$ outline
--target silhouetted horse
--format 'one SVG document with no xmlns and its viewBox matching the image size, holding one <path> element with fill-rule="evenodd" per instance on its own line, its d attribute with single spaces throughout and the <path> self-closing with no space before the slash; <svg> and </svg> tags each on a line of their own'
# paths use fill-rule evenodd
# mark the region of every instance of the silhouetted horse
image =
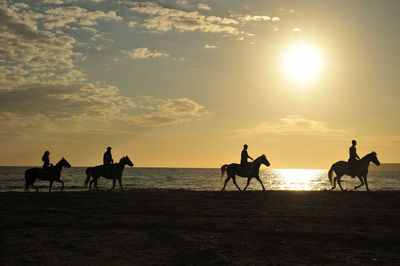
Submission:
<svg viewBox="0 0 400 266">
<path fill-rule="evenodd" d="M 62 184 L 61 191 L 62 191 L 64 187 L 64 183 L 61 179 L 60 181 L 61 171 L 63 167 L 65 167 L 70 168 L 71 166 L 66 159 L 62 158 L 55 166 L 51 166 L 45 169 L 36 167 L 35 168 L 31 168 L 25 171 L 25 191 L 28 191 L 28 187 L 31 186 L 36 189 L 36 193 L 38 191 L 37 187 L 33 185 L 36 180 L 37 179 L 42 180 L 46 180 L 50 181 L 49 192 L 51 192 L 52 185 L 54 181 L 60 182 Z"/>
<path fill-rule="evenodd" d="M 221 181 L 222 181 L 225 171 L 226 171 L 228 175 L 226 179 L 225 180 L 224 185 L 221 191 L 223 191 L 228 181 L 232 178 L 233 182 L 240 192 L 240 189 L 236 182 L 236 175 L 243 177 L 248 177 L 247 184 L 243 190 L 243 191 L 246 190 L 250 182 L 253 177 L 257 179 L 260 183 L 264 191 L 265 189 L 261 180 L 260 181 L 259 173 L 259 169 L 261 164 L 265 164 L 266 166 L 270 166 L 270 164 L 265 155 L 263 153 L 263 155 L 259 157 L 252 162 L 250 164 L 252 168 L 252 170 L 250 174 L 248 174 L 249 168 L 244 168 L 242 165 L 234 163 L 228 165 L 226 164 L 221 167 Z"/>
<path fill-rule="evenodd" d="M 118 179 L 121 190 L 123 190 L 122 186 L 121 181 L 122 174 L 125 167 L 125 165 L 133 166 L 133 164 L 128 157 L 129 156 L 126 156 L 120 159 L 119 163 L 106 166 L 103 165 L 92 167 L 87 168 L 86 173 L 87 177 L 84 184 L 86 188 L 91 177 L 92 177 L 92 181 L 91 179 L 89 189 L 90 191 L 93 182 L 96 189 L 96 191 L 98 191 L 97 184 L 97 179 L 101 177 L 101 176 L 106 178 L 107 179 L 113 179 L 113 185 L 111 189 L 109 190 L 113 190 L 115 186 L 116 180 Z"/>
<path fill-rule="evenodd" d="M 378 166 L 380 165 L 376 152 L 371 152 L 356 162 L 354 169 L 354 176 L 357 176 L 361 182 L 361 184 L 353 188 L 357 189 L 365 184 L 367 191 L 369 191 L 367 180 L 368 168 L 371 161 Z M 338 161 L 332 165 L 328 173 L 329 179 L 332 186 L 331 191 L 336 187 L 336 181 L 343 192 L 341 184 L 341 176 L 346 175 L 352 176 L 351 169 L 348 162 L 344 161 Z M 337 177 L 332 178 L 333 173 L 334 171 Z"/>
</svg>

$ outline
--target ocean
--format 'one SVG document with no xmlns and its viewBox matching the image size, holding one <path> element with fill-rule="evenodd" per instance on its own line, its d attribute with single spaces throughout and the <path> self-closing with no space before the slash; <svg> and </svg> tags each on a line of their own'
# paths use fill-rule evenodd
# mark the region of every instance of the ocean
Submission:
<svg viewBox="0 0 400 266">
<path fill-rule="evenodd" d="M 220 180 L 221 172 L 219 168 L 141 168 L 135 167 L 131 168 L 127 167 L 124 171 L 122 178 L 122 184 L 125 189 L 178 189 L 208 191 L 219 191 L 222 187 Z M 260 177 L 267 191 L 268 190 L 312 190 L 316 191 L 330 189 L 327 170 L 303 169 L 260 169 Z M 0 192 L 14 191 L 19 192 L 24 191 L 24 171 L 30 167 L 3 167 L 0 167 Z M 370 171 L 368 177 L 368 182 L 370 190 L 400 190 L 400 171 Z M 86 175 L 85 173 L 86 167 L 73 167 L 68 169 L 66 168 L 62 169 L 61 178 L 65 184 L 64 191 L 84 191 L 88 189 L 83 186 Z M 348 190 L 354 190 L 354 186 L 359 184 L 358 178 L 353 179 L 345 175 L 342 179 L 342 186 Z M 101 177 L 98 182 L 98 186 L 100 190 L 106 190 L 112 187 L 112 181 Z M 37 185 L 40 191 L 48 191 L 49 182 L 39 180 L 34 184 Z M 261 185 L 253 178 L 247 190 L 261 190 Z M 237 183 L 242 189 L 246 184 L 247 179 L 237 177 Z M 53 187 L 53 191 L 60 191 L 61 183 L 54 182 Z M 230 180 L 225 190 L 237 190 Z M 365 191 L 365 185 L 357 190 Z M 118 181 L 115 189 L 119 189 Z M 337 186 L 336 190 L 340 190 Z"/>
</svg>

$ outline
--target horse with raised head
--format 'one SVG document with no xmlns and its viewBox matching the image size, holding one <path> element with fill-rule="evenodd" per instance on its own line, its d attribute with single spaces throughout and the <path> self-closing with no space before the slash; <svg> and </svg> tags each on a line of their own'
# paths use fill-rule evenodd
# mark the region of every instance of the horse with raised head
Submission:
<svg viewBox="0 0 400 266">
<path fill-rule="evenodd" d="M 119 162 L 115 164 L 112 164 L 107 166 L 103 165 L 92 167 L 87 168 L 86 173 L 87 177 L 84 184 L 86 188 L 88 184 L 91 177 L 93 178 L 90 182 L 89 190 L 91 190 L 92 183 L 94 183 L 94 185 L 97 192 L 98 190 L 97 185 L 97 181 L 100 177 L 104 177 L 107 179 L 111 179 L 113 180 L 113 184 L 111 189 L 109 190 L 113 190 L 115 186 L 115 185 L 117 178 L 121 189 L 122 190 L 123 190 L 122 186 L 121 181 L 122 174 L 126 164 L 132 167 L 134 165 L 131 161 L 128 156 L 124 156 L 126 157 L 121 158 Z"/>
<path fill-rule="evenodd" d="M 228 165 L 226 164 L 221 167 L 221 182 L 226 171 L 227 173 L 227 177 L 224 182 L 224 185 L 221 191 L 224 191 L 227 183 L 231 179 L 239 191 L 241 191 L 240 187 L 236 184 L 236 175 L 241 177 L 248 178 L 247 183 L 243 190 L 244 192 L 249 185 L 252 178 L 256 178 L 261 185 L 263 190 L 265 190 L 264 186 L 259 176 L 259 169 L 262 163 L 267 166 L 271 166 L 265 155 L 263 154 L 250 163 L 251 172 L 249 174 L 249 168 L 246 168 L 239 164 L 233 163 Z"/>
<path fill-rule="evenodd" d="M 39 168 L 37 167 L 31 168 L 25 171 L 25 191 L 29 191 L 29 186 L 31 186 L 36 189 L 36 193 L 39 189 L 35 186 L 34 185 L 34 181 L 35 183 L 36 179 L 42 180 L 46 180 L 50 181 L 49 192 L 51 192 L 52 185 L 54 181 L 56 181 L 62 184 L 61 191 L 62 191 L 64 187 L 64 183 L 61 179 L 60 181 L 61 171 L 63 167 L 65 167 L 70 168 L 71 166 L 68 161 L 64 158 L 62 158 L 55 166 L 51 166 L 45 169 L 43 168 Z"/>
<path fill-rule="evenodd" d="M 365 184 L 367 191 L 370 191 L 368 187 L 367 178 L 368 172 L 368 168 L 371 161 L 378 166 L 380 165 L 376 152 L 371 152 L 356 162 L 356 164 L 354 168 L 354 172 L 352 173 L 349 163 L 345 161 L 339 161 L 333 164 L 330 169 L 328 173 L 329 180 L 332 186 L 333 187 L 329 190 L 333 190 L 336 186 L 336 181 L 343 192 L 341 184 L 341 176 L 346 175 L 352 176 L 353 175 L 358 177 L 361 183 L 360 185 L 354 187 L 354 189 L 357 189 Z M 337 175 L 333 178 L 333 171 Z"/>
</svg>

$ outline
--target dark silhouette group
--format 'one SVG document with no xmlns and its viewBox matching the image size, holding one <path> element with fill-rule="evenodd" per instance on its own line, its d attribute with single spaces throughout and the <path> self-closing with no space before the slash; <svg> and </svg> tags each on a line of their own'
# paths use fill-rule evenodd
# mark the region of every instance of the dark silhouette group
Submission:
<svg viewBox="0 0 400 266">
<path fill-rule="evenodd" d="M 365 184 L 367 190 L 369 191 L 367 180 L 368 168 L 370 161 L 380 166 L 380 163 L 375 152 L 369 154 L 360 159 L 356 151 L 357 140 L 352 140 L 352 145 L 349 149 L 349 158 L 347 162 L 343 161 L 339 161 L 332 165 L 328 173 L 328 176 L 333 190 L 337 182 L 342 191 L 341 180 L 342 175 L 348 175 L 353 178 L 357 176 L 362 183 L 354 188 L 356 189 Z M 247 183 L 243 190 L 246 190 L 253 176 L 261 185 L 263 190 L 265 190 L 264 186 L 259 176 L 259 169 L 262 164 L 270 167 L 270 163 L 264 154 L 254 160 L 247 152 L 248 145 L 244 144 L 241 154 L 240 164 L 233 163 L 228 165 L 227 163 L 221 167 L 221 182 L 225 173 L 228 173 L 221 191 L 224 190 L 229 180 L 232 180 L 237 189 L 241 190 L 236 182 L 236 175 L 247 178 Z M 97 180 L 101 177 L 114 180 L 111 190 L 115 187 L 116 180 L 118 180 L 121 190 L 123 190 L 121 180 L 123 171 L 126 165 L 133 167 L 132 162 L 128 156 L 122 157 L 118 163 L 114 163 L 111 152 L 112 147 L 108 147 L 103 156 L 103 165 L 99 165 L 94 167 L 90 167 L 86 169 L 86 179 L 84 183 L 85 187 L 90 184 L 89 189 L 90 191 L 93 183 L 97 192 Z M 54 181 L 60 182 L 63 190 L 64 184 L 60 179 L 62 167 L 66 167 L 70 168 L 71 166 L 63 157 L 55 166 L 50 163 L 50 151 L 45 151 L 42 157 L 43 164 L 42 168 L 32 168 L 25 171 L 25 190 L 28 191 L 30 185 L 38 191 L 34 183 L 37 179 L 50 181 L 49 192 Z M 334 172 L 337 177 L 332 177 Z M 248 159 L 252 160 L 250 163 Z"/>
</svg>

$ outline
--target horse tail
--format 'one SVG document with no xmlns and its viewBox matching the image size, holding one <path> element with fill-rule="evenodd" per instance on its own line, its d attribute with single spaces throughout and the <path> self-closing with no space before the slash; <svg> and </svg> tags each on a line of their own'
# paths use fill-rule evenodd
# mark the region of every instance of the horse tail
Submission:
<svg viewBox="0 0 400 266">
<path fill-rule="evenodd" d="M 86 173 L 87 177 L 84 183 L 84 186 L 87 187 L 89 181 L 91 176 L 91 167 L 90 167 L 86 169 Z"/>
<path fill-rule="evenodd" d="M 222 180 L 228 166 L 227 164 L 226 164 L 222 166 L 221 169 L 221 178 L 220 182 L 222 182 Z"/>
<path fill-rule="evenodd" d="M 334 166 L 336 164 L 333 164 L 328 172 L 329 182 L 330 180 L 331 185 L 333 185 L 333 181 L 332 176 L 333 176 Z"/>
</svg>

